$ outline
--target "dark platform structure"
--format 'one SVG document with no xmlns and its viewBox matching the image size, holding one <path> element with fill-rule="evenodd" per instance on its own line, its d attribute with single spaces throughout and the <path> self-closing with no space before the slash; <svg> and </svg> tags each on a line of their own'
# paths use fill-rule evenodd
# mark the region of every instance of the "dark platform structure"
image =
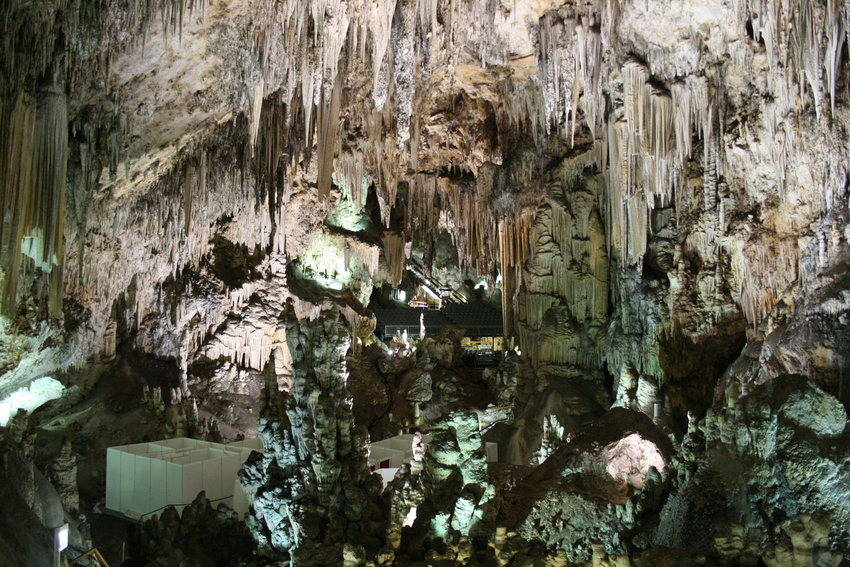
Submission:
<svg viewBox="0 0 850 567">
<path fill-rule="evenodd" d="M 407 332 L 408 336 L 418 337 L 420 332 L 420 316 L 424 316 L 425 337 L 431 337 L 437 334 L 444 325 L 455 325 L 466 329 L 466 336 L 472 339 L 486 337 L 501 337 L 503 333 L 502 312 L 491 304 L 484 302 L 474 302 L 470 303 L 444 303 L 440 310 L 401 306 L 390 308 L 381 307 L 376 304 L 370 304 L 369 308 L 377 318 L 376 333 L 383 340 L 388 340 L 397 333 Z"/>
</svg>

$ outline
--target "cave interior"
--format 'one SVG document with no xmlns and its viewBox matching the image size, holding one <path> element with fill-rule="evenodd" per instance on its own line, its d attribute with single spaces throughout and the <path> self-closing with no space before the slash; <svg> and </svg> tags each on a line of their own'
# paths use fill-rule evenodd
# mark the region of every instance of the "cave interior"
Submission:
<svg viewBox="0 0 850 567">
<path fill-rule="evenodd" d="M 850 564 L 850 382 L 850 130 L 850 4 L 845 0 L 30 0 L 3 1 L 0 61 L 0 566 L 117 565 L 127 567 L 527 567 L 760 566 L 829 567 Z"/>
</svg>

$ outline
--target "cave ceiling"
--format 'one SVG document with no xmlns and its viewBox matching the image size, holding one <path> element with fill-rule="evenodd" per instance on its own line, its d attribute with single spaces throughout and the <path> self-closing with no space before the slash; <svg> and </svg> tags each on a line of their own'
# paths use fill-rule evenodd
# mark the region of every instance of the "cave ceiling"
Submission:
<svg viewBox="0 0 850 567">
<path fill-rule="evenodd" d="M 2 392 L 9 392 L 32 379 L 110 357 L 122 346 L 177 361 L 185 384 L 186 368 L 203 350 L 257 370 L 286 339 L 273 315 L 287 296 L 308 316 L 330 302 L 342 306 L 354 330 L 375 285 L 399 285 L 411 258 L 452 288 L 472 279 L 500 289 L 507 335 L 517 339 L 539 376 L 581 374 L 590 380 L 615 380 L 627 366 L 674 386 L 684 412 L 690 403 L 705 411 L 719 377 L 747 341 L 761 340 L 778 327 L 801 330 L 768 353 L 778 362 L 754 372 L 766 375 L 804 367 L 831 390 L 839 387 L 835 344 L 810 345 L 815 312 L 831 317 L 845 308 L 838 272 L 845 246 L 847 88 L 844 4 L 721 2 L 355 2 L 114 2 L 108 6 L 77 0 L 59 3 L 6 3 L 2 64 L 4 337 Z M 434 261 L 446 246 L 457 249 L 450 266 Z"/>
</svg>

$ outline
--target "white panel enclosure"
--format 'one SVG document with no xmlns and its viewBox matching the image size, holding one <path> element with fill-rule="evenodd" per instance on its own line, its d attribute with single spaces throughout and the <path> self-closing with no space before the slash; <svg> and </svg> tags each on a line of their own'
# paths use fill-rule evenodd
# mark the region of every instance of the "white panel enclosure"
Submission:
<svg viewBox="0 0 850 567">
<path fill-rule="evenodd" d="M 234 481 L 233 492 L 232 507 L 240 519 L 248 512 L 250 504 L 238 478 Z"/>
<path fill-rule="evenodd" d="M 147 443 L 140 443 L 108 448 L 107 455 L 106 508 L 133 516 L 144 516 L 161 513 L 166 506 L 173 505 L 180 510 L 194 500 L 200 491 L 204 491 L 214 505 L 218 502 L 232 503 L 234 484 L 237 472 L 252 451 L 263 446 L 260 440 L 247 440 L 231 445 L 227 445 L 185 438 L 177 438 Z"/>
<path fill-rule="evenodd" d="M 135 455 L 129 452 L 121 453 L 120 482 L 120 503 L 121 511 L 127 511 L 131 510 L 136 511 L 135 498 Z"/>
<path fill-rule="evenodd" d="M 134 500 L 135 504 L 132 509 L 136 511 L 142 512 L 151 505 L 151 463 L 152 459 L 142 455 L 135 455 L 135 485 Z"/>
<path fill-rule="evenodd" d="M 153 510 L 160 510 L 167 506 L 168 502 L 167 495 L 167 468 L 169 463 L 163 460 L 157 459 L 151 459 L 151 492 L 150 505 Z"/>
<path fill-rule="evenodd" d="M 400 468 L 383 468 L 381 469 L 377 469 L 376 471 L 382 478 L 383 485 L 386 487 L 394 478 L 399 469 Z"/>
<path fill-rule="evenodd" d="M 167 464 L 167 503 L 177 506 L 182 510 L 183 502 L 183 485 L 182 480 L 183 470 L 181 466 L 169 461 Z"/>
<path fill-rule="evenodd" d="M 203 465 L 201 461 L 197 461 L 184 464 L 182 468 L 183 473 L 182 478 L 183 488 L 181 501 L 183 505 L 187 505 L 191 503 L 203 489 L 203 484 L 202 480 L 203 472 Z"/>
<path fill-rule="evenodd" d="M 107 451 L 107 465 L 106 488 L 106 507 L 113 510 L 120 510 L 121 464 L 121 457 L 122 453 L 116 448 L 109 448 Z"/>
</svg>

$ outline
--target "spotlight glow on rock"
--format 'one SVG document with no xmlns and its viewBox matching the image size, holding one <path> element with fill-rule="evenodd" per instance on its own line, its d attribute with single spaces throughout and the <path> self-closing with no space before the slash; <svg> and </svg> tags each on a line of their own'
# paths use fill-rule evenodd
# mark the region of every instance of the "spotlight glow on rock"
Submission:
<svg viewBox="0 0 850 567">
<path fill-rule="evenodd" d="M 646 474 L 650 468 L 654 467 L 660 472 L 666 467 L 666 463 L 661 453 L 655 444 L 635 432 L 610 445 L 606 448 L 607 466 L 607 473 L 616 479 L 622 480 L 637 489 L 642 488 Z"/>
</svg>

